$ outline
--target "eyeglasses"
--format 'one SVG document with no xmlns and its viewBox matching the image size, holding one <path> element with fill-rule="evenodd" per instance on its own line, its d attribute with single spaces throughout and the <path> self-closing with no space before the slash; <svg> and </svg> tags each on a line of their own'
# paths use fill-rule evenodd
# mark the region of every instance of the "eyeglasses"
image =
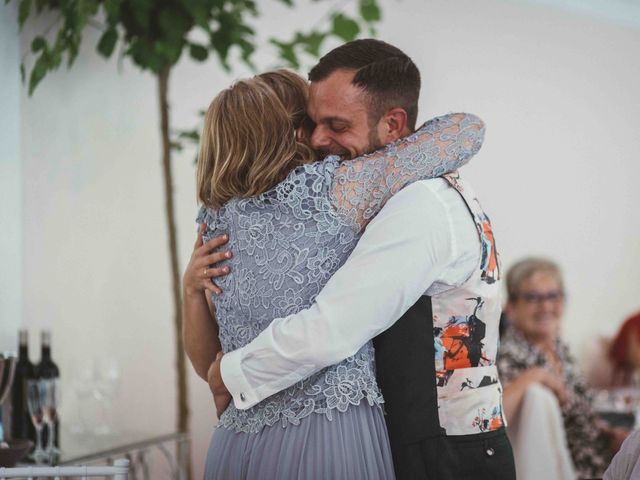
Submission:
<svg viewBox="0 0 640 480">
<path fill-rule="evenodd" d="M 564 292 L 559 290 L 544 293 L 529 291 L 531 292 L 524 292 L 516 296 L 520 299 L 529 304 L 541 304 L 545 302 L 545 301 L 549 301 L 555 304 L 562 302 L 564 299 Z"/>
</svg>

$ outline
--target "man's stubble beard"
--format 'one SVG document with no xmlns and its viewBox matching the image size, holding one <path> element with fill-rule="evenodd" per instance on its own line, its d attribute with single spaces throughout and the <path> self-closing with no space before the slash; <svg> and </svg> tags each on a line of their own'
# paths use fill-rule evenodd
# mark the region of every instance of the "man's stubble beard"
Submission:
<svg viewBox="0 0 640 480">
<path fill-rule="evenodd" d="M 381 143 L 376 127 L 369 128 L 368 136 L 368 140 L 369 144 L 365 153 L 370 153 L 383 147 L 382 142 Z"/>
</svg>

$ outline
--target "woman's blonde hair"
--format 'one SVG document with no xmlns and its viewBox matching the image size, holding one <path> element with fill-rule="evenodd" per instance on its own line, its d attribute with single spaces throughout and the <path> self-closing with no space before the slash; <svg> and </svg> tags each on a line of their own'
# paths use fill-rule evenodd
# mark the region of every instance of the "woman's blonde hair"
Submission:
<svg viewBox="0 0 640 480">
<path fill-rule="evenodd" d="M 304 126 L 308 89 L 308 83 L 297 74 L 286 70 L 278 70 L 235 82 L 231 87 L 219 93 L 211 104 L 205 117 L 205 123 L 201 139 L 197 170 L 197 187 L 200 201 L 210 207 L 219 208 L 232 198 L 256 196 L 269 190 L 282 181 L 293 168 L 316 159 L 315 153 L 306 143 L 296 140 L 296 129 Z"/>
<path fill-rule="evenodd" d="M 522 286 L 535 274 L 543 272 L 548 274 L 556 278 L 562 290 L 564 290 L 564 284 L 561 269 L 556 263 L 548 259 L 542 258 L 530 257 L 519 261 L 512 266 L 507 273 L 506 284 L 509 302 L 514 302 L 522 292 Z"/>
</svg>

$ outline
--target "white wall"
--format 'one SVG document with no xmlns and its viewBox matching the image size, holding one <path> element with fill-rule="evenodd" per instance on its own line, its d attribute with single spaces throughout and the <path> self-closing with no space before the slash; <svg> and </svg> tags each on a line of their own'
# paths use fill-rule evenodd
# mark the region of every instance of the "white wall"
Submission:
<svg viewBox="0 0 640 480">
<path fill-rule="evenodd" d="M 640 217 L 635 209 L 640 197 L 636 185 L 640 170 L 637 159 L 640 148 L 640 93 L 636 85 L 640 84 L 640 29 L 633 29 L 541 7 L 503 2 L 469 2 L 415 2 L 415 14 L 409 17 L 389 8 L 382 36 L 394 40 L 417 58 L 425 75 L 422 98 L 423 116 L 454 109 L 463 109 L 479 113 L 488 124 L 487 139 L 481 154 L 468 168 L 466 175 L 473 181 L 482 202 L 494 222 L 498 245 L 507 266 L 524 255 L 535 254 L 554 257 L 565 269 L 569 301 L 564 327 L 565 335 L 580 357 L 596 332 L 613 332 L 625 316 L 640 308 L 640 270 Z M 421 31 L 420 40 L 398 37 L 397 26 L 403 22 L 407 31 Z"/>
<path fill-rule="evenodd" d="M 466 170 L 494 223 L 499 247 L 506 265 L 529 253 L 554 257 L 565 267 L 570 303 L 565 322 L 566 337 L 578 353 L 594 334 L 613 331 L 626 314 L 639 308 L 640 221 L 632 209 L 640 199 L 632 180 L 640 177 L 636 156 L 640 148 L 640 61 L 640 30 L 548 8 L 502 1 L 384 0 L 384 21 L 378 35 L 408 51 L 423 72 L 422 118 L 456 109 L 479 113 L 488 124 L 487 141 L 481 153 Z M 30 100 L 22 90 L 20 102 L 24 240 L 24 280 L 23 321 L 34 330 L 47 325 L 54 331 L 54 354 L 68 380 L 77 365 L 100 357 L 115 357 L 123 367 L 123 381 L 116 405 L 117 424 L 128 429 L 170 428 L 174 425 L 173 330 L 161 177 L 155 78 L 125 63 L 119 74 L 116 60 L 105 62 L 94 54 L 96 35 L 89 30 L 83 51 L 72 71 L 61 70 L 48 77 Z M 247 70 L 239 67 L 233 75 L 222 74 L 214 60 L 199 66 L 186 60 L 178 66 L 170 83 L 173 126 L 192 127 L 196 111 L 205 107 L 218 90 Z M 180 253 L 183 268 L 188 259 L 195 232 L 194 151 L 186 151 L 174 158 Z M 192 374 L 191 381 L 196 479 L 199 476 L 215 416 L 207 386 Z M 260 32 L 290 31 L 290 25 L 308 25 L 323 9 L 292 14 L 274 3 L 257 26 Z M 276 61 L 267 49 L 257 58 L 260 67 L 272 66 Z M 28 33 L 22 36 L 22 50 L 28 48 Z"/>
<path fill-rule="evenodd" d="M 13 5 L 0 9 L 0 351 L 16 351 L 18 329 L 21 321 L 22 265 L 22 190 L 20 148 L 20 91 L 19 52 L 20 44 L 16 22 L 17 8 Z"/>
</svg>

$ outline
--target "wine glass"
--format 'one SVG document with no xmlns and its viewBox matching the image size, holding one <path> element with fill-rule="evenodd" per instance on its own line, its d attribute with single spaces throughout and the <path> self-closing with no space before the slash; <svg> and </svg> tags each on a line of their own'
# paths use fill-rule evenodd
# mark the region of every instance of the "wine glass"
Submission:
<svg viewBox="0 0 640 480">
<path fill-rule="evenodd" d="M 71 391 L 76 401 L 74 416 L 69 419 L 71 422 L 70 427 L 72 432 L 76 435 L 82 435 L 92 430 L 96 420 L 96 410 L 95 399 L 93 394 L 94 388 L 94 376 L 92 367 L 78 361 L 73 368 L 71 375 Z"/>
<path fill-rule="evenodd" d="M 43 416 L 44 422 L 47 426 L 49 432 L 46 450 L 47 455 L 52 459 L 56 456 L 60 454 L 60 450 L 55 447 L 54 442 L 57 434 L 56 425 L 58 418 L 58 411 L 60 395 L 59 382 L 54 379 L 48 379 L 46 380 L 41 380 L 44 398 L 43 407 Z"/>
<path fill-rule="evenodd" d="M 41 463 L 48 457 L 42 445 L 42 432 L 44 424 L 44 408 L 45 399 L 43 382 L 36 380 L 29 380 L 26 382 L 27 388 L 27 404 L 30 417 L 36 431 L 36 447 L 32 456 L 36 463 Z"/>
<path fill-rule="evenodd" d="M 100 435 L 110 435 L 115 433 L 113 429 L 112 408 L 112 404 L 113 400 L 116 396 L 120 380 L 120 370 L 118 362 L 113 358 L 102 358 L 94 361 L 93 368 L 93 393 L 95 400 L 101 405 L 101 417 L 98 424 L 93 431 Z"/>
</svg>

